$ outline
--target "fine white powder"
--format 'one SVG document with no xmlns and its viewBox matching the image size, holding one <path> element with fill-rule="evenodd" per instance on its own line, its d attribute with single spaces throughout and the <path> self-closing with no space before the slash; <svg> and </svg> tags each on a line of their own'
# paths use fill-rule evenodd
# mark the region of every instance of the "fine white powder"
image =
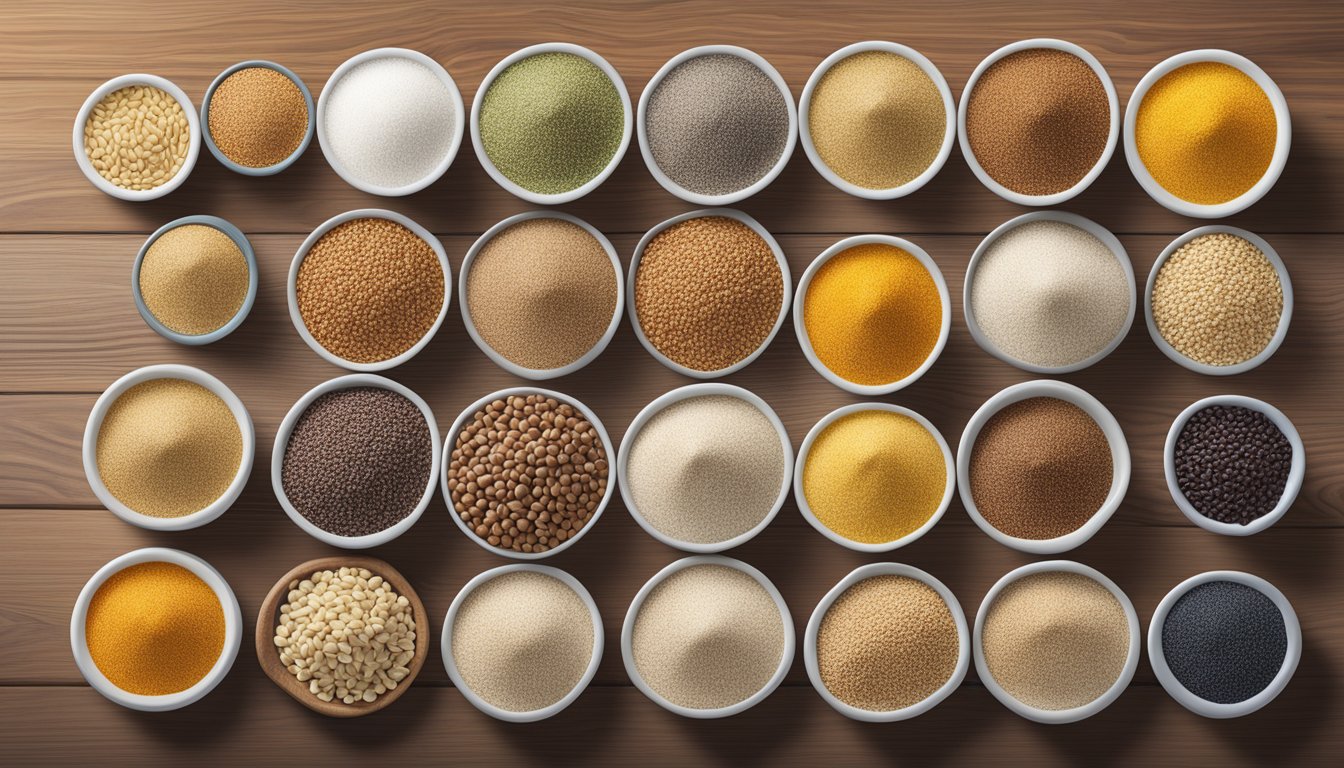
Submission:
<svg viewBox="0 0 1344 768">
<path fill-rule="evenodd" d="M 352 175 L 370 185 L 393 188 L 412 184 L 426 177 L 441 163 L 449 152 L 456 125 L 454 104 L 447 86 L 425 65 L 405 58 L 389 56 L 370 60 L 355 66 L 329 87 L 323 130 L 328 144 L 338 162 Z"/>
</svg>

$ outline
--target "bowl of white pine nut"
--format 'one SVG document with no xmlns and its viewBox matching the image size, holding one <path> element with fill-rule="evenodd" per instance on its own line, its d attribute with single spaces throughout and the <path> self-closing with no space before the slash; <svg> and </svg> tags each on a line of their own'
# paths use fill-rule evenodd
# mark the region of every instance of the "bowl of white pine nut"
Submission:
<svg viewBox="0 0 1344 768">
<path fill-rule="evenodd" d="M 94 186 L 110 196 L 129 201 L 147 201 L 166 195 L 182 185 L 194 167 L 201 148 L 202 138 L 197 114 L 185 92 L 169 80 L 149 74 L 128 74 L 109 80 L 96 88 L 85 101 L 76 116 L 72 137 L 74 155 L 79 168 Z"/>
</svg>

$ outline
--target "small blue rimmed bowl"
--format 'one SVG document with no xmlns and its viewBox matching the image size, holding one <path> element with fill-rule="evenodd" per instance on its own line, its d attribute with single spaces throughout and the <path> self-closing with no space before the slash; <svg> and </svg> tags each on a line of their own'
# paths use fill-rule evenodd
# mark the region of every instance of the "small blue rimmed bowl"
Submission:
<svg viewBox="0 0 1344 768">
<path fill-rule="evenodd" d="M 276 174 L 288 168 L 306 151 L 315 133 L 316 113 L 315 102 L 308 87 L 296 73 L 277 63 L 265 60 L 247 60 L 228 67 L 213 80 L 206 92 L 200 108 L 200 122 L 204 143 L 214 157 L 229 170 L 248 176 L 266 176 Z M 252 167 L 241 165 L 228 158 L 213 141 L 209 124 L 209 111 L 213 97 L 218 87 L 231 75 L 241 70 L 251 68 L 264 68 L 273 70 L 283 75 L 296 85 L 304 99 L 308 119 L 305 134 L 298 147 L 283 160 L 270 166 Z"/>
<path fill-rule="evenodd" d="M 135 260 L 132 273 L 132 291 L 137 309 L 148 326 L 163 337 L 181 344 L 195 346 L 208 344 L 219 340 L 230 334 L 244 321 L 254 304 L 258 288 L 258 266 L 254 251 L 244 233 L 233 224 L 221 218 L 208 215 L 193 215 L 174 220 L 162 226 L 151 235 L 140 248 Z M 140 290 L 140 270 L 146 254 L 154 243 L 167 232 L 184 225 L 203 225 L 217 229 L 229 237 L 241 251 L 246 261 L 249 275 L 248 289 L 241 306 L 232 318 L 221 327 L 204 334 L 182 334 L 168 328 L 147 308 Z"/>
</svg>

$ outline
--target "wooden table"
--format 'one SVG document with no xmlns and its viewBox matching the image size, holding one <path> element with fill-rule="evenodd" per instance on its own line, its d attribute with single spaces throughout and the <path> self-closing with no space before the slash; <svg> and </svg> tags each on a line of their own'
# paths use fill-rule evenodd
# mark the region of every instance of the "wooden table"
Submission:
<svg viewBox="0 0 1344 768">
<path fill-rule="evenodd" d="M 79 3 L 7 0 L 0 16 L 0 521 L 0 762 L 8 765 L 241 763 L 352 764 L 351 758 L 511 764 L 747 764 L 968 763 L 995 759 L 1027 764 L 1321 764 L 1344 753 L 1344 587 L 1344 397 L 1344 226 L 1344 109 L 1338 91 L 1344 68 L 1344 4 L 1302 0 L 1280 3 L 1132 0 L 1117 7 L 1057 2 L 716 2 L 516 4 L 255 2 Z M 200 366 L 233 387 L 255 418 L 259 457 L 268 457 L 279 418 L 304 391 L 341 372 L 303 345 L 287 318 L 282 280 L 303 235 L 334 214 L 357 207 L 385 207 L 407 214 L 441 236 L 455 268 L 474 238 L 499 219 L 531 207 L 491 184 L 467 145 L 442 180 L 411 198 L 378 199 L 355 191 L 329 170 L 317 146 L 278 178 L 233 175 L 204 153 L 188 183 L 166 199 L 144 204 L 121 203 L 94 190 L 71 159 L 70 122 L 86 94 L 110 76 L 143 71 L 169 77 L 197 102 L 216 73 L 242 58 L 273 58 L 298 72 L 316 93 L 337 64 L 361 50 L 390 44 L 421 50 L 447 66 L 469 102 L 488 68 L 518 47 L 551 39 L 583 43 L 610 59 L 635 97 L 662 62 L 694 44 L 735 43 L 755 49 L 778 67 L 797 95 L 817 62 L 842 45 L 871 37 L 909 43 L 937 63 L 958 95 L 977 61 L 1002 44 L 1036 35 L 1069 38 L 1097 54 L 1114 79 L 1123 105 L 1146 69 L 1182 49 L 1223 46 L 1251 57 L 1279 82 L 1293 111 L 1293 154 L 1275 190 L 1231 223 L 1262 234 L 1281 252 L 1291 271 L 1298 303 L 1288 339 L 1273 360 L 1250 374 L 1224 379 L 1191 374 L 1160 355 L 1140 320 L 1116 353 L 1091 369 L 1064 377 L 1098 396 L 1120 419 L 1134 455 L 1134 475 L 1125 505 L 1092 541 L 1067 556 L 1099 568 L 1129 593 L 1145 624 L 1164 592 L 1191 574 L 1210 569 L 1244 569 L 1269 578 L 1291 598 L 1301 618 L 1305 647 L 1297 677 L 1273 705 L 1241 721 L 1210 721 L 1183 710 L 1157 685 L 1145 657 L 1131 687 L 1106 712 L 1077 725 L 1050 727 L 1029 723 L 1005 710 L 972 675 L 946 702 L 913 722 L 867 726 L 836 715 L 812 690 L 798 658 L 783 687 L 753 711 L 723 722 L 684 721 L 658 708 L 629 685 L 616 648 L 628 600 L 651 574 L 681 555 L 644 535 L 617 501 L 582 544 L 548 562 L 570 571 L 591 589 L 605 618 L 607 652 L 592 687 L 561 717 L 528 726 L 502 724 L 475 711 L 449 684 L 436 648 L 415 687 L 389 711 L 357 722 L 328 721 L 300 707 L 264 678 L 246 644 L 229 678 L 203 702 L 174 713 L 147 715 L 113 706 L 84 685 L 70 656 L 67 627 L 72 602 L 90 573 L 117 554 L 146 545 L 173 546 L 201 555 L 224 572 L 250 616 L 274 579 L 303 559 L 334 553 L 290 524 L 273 499 L 266 460 L 258 460 L 243 499 L 217 522 L 192 532 L 156 534 L 131 527 L 98 506 L 82 474 L 78 444 L 93 399 L 115 378 L 142 365 L 175 362 Z M 939 177 L 912 198 L 868 203 L 824 183 L 799 150 L 773 187 L 740 205 L 779 237 L 796 277 L 822 248 L 851 233 L 886 232 L 909 237 L 933 254 L 947 278 L 957 318 L 945 354 L 921 382 L 887 399 L 925 413 L 954 444 L 971 413 L 997 389 L 1032 377 L 995 360 L 974 345 L 961 318 L 960 291 L 968 256 L 984 233 L 1023 210 L 982 189 L 956 151 Z M 1247 540 L 1195 529 L 1174 507 L 1163 481 L 1160 453 L 1170 419 L 1196 398 L 1230 391 L 1267 399 L 1296 421 L 1310 456 L 1306 485 L 1285 521 Z M 223 215 L 250 235 L 261 264 L 262 286 L 251 318 L 229 339 L 203 349 L 174 345 L 151 332 L 136 314 L 127 281 L 132 260 L 145 235 L 170 219 L 197 212 Z M 891 558 L 928 570 L 949 585 L 971 617 L 994 580 L 1032 558 L 998 545 L 973 526 L 958 502 L 926 538 L 885 558 L 846 551 L 809 528 L 791 503 L 758 539 L 731 553 L 761 568 L 783 590 L 800 633 L 818 599 L 847 572 L 863 563 Z M 471 575 L 506 562 L 462 537 L 438 497 L 413 532 L 374 552 L 403 570 L 437 618 Z M 626 323 L 598 362 L 554 385 L 592 405 L 618 441 L 634 414 L 655 396 L 688 382 L 648 357 Z M 481 394 L 520 382 L 492 365 L 468 340 L 455 306 L 433 344 L 390 375 L 427 397 L 443 425 Z M 1098 183 L 1064 208 L 1095 219 L 1119 235 L 1141 277 L 1171 238 L 1201 223 L 1165 211 L 1143 194 L 1118 151 Z M 758 392 L 778 410 L 796 444 L 824 413 L 857 399 L 824 382 L 803 360 L 790 326 L 757 362 L 726 380 Z M 646 228 L 690 208 L 656 186 L 633 147 L 611 180 L 589 197 L 564 208 L 608 233 L 625 259 Z"/>
</svg>

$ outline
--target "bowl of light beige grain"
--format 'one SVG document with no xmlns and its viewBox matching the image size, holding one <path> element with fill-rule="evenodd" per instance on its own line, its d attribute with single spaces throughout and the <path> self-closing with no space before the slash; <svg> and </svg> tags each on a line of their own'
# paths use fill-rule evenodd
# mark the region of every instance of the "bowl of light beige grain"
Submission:
<svg viewBox="0 0 1344 768">
<path fill-rule="evenodd" d="M 185 92 L 174 83 L 164 78 L 147 74 L 127 74 L 107 81 L 90 93 L 78 112 L 73 127 L 73 150 L 78 167 L 88 180 L 99 190 L 113 197 L 130 201 L 148 201 L 167 195 L 182 185 L 190 174 L 200 153 L 202 138 L 197 113 Z M 101 135 L 85 136 L 95 112 L 107 97 L 124 89 L 138 87 L 151 89 L 167 96 L 179 106 L 188 131 L 185 151 L 174 151 L 171 156 L 181 158 L 177 169 L 145 188 L 135 188 L 145 185 L 116 183 L 104 173 L 112 173 L 109 168 L 100 166 L 110 148 L 106 146 L 113 139 L 109 128 Z M 90 139 L 96 143 L 95 152 L 86 148 Z M 124 102 L 135 100 L 133 91 L 128 97 Z M 156 147 L 144 147 L 145 151 L 154 152 Z"/>
</svg>

